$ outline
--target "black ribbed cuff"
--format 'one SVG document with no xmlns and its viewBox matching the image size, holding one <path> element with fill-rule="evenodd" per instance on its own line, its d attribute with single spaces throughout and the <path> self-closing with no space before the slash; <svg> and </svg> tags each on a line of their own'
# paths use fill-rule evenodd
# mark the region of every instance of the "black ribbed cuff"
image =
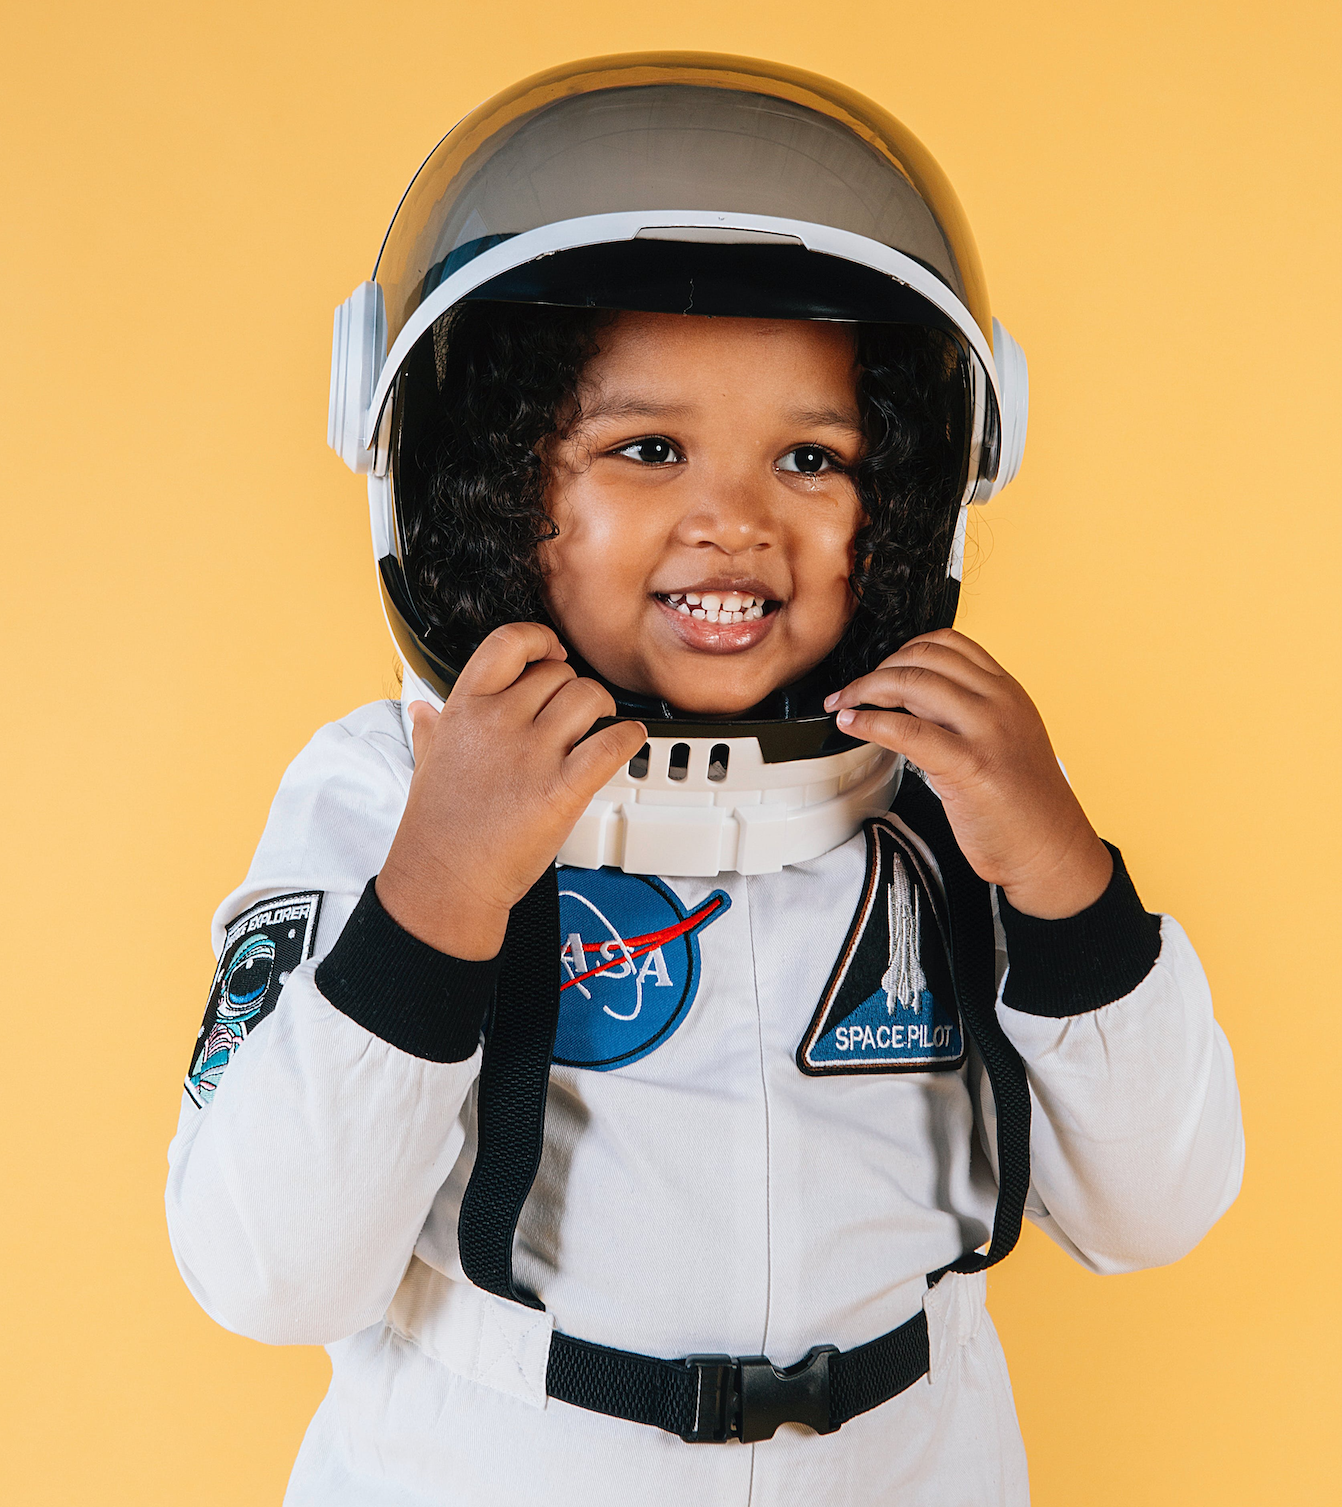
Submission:
<svg viewBox="0 0 1342 1507">
<path fill-rule="evenodd" d="M 1031 917 L 1016 910 L 999 888 L 998 907 L 1006 942 L 1009 966 L 1002 1002 L 1013 1009 L 1038 1016 L 1060 1018 L 1082 1014 L 1121 999 L 1139 985 L 1152 968 L 1160 952 L 1160 916 L 1145 912 L 1117 848 L 1106 843 L 1113 858 L 1113 874 L 1105 891 L 1091 906 L 1072 917 L 1056 920 Z"/>
<path fill-rule="evenodd" d="M 445 954 L 409 934 L 385 911 L 376 893 L 375 880 L 370 880 L 339 938 L 316 970 L 315 981 L 322 994 L 336 1008 L 383 1041 L 421 1059 L 443 1063 L 466 1061 L 477 1049 L 483 1019 L 491 1001 L 498 972 L 498 960 L 468 961 Z"/>
</svg>

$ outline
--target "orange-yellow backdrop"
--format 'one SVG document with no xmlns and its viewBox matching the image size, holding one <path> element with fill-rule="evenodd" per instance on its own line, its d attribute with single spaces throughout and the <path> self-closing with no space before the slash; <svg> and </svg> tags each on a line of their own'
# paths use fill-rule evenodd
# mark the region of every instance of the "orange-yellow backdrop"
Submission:
<svg viewBox="0 0 1342 1507">
<path fill-rule="evenodd" d="M 962 621 L 1029 686 L 1100 829 L 1123 846 L 1148 902 L 1179 914 L 1203 954 L 1240 1068 L 1250 1155 L 1241 1201 L 1195 1253 L 1175 1268 L 1101 1281 L 1031 1232 L 990 1288 L 1013 1373 L 1038 1504 L 1335 1502 L 1339 1404 L 1337 1006 L 1339 431 L 1339 21 L 1333 4 L 874 0 L 622 0 L 173 4 L 11 6 L 0 56 L 5 461 L 4 1011 L 1 1429 L 8 1502 L 274 1503 L 328 1370 L 322 1351 L 266 1349 L 214 1328 L 175 1276 L 160 1211 L 165 1151 L 211 968 L 208 915 L 243 872 L 281 770 L 315 727 L 393 686 L 393 660 L 374 598 L 362 489 L 323 444 L 331 309 L 369 271 L 386 220 L 423 152 L 470 106 L 521 75 L 573 57 L 634 48 L 693 47 L 760 54 L 837 76 L 887 105 L 926 141 L 956 184 L 977 233 L 995 305 L 1032 359 L 1032 435 L 1023 478 L 983 518 Z"/>
</svg>

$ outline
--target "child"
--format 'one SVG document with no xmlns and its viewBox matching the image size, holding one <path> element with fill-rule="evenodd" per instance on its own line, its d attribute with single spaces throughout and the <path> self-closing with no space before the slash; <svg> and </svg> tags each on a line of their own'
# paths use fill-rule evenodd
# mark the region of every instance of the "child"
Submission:
<svg viewBox="0 0 1342 1507">
<path fill-rule="evenodd" d="M 934 164 L 888 116 L 825 81 L 741 60 L 680 56 L 579 64 L 518 86 L 464 121 L 428 160 L 399 209 L 376 274 L 338 318 L 332 440 L 370 479 L 375 545 L 388 617 L 405 661 L 404 692 L 321 731 L 285 775 L 249 875 L 216 915 L 217 973 L 170 1156 L 169 1223 L 182 1275 L 212 1317 L 256 1339 L 328 1346 L 333 1384 L 307 1435 L 285 1500 L 306 1503 L 1017 1503 L 1027 1500 L 1025 1461 L 983 1277 L 1029 1217 L 1091 1270 L 1120 1271 L 1178 1259 L 1234 1200 L 1243 1158 L 1235 1075 L 1196 957 L 1176 922 L 1144 912 L 1119 857 L 1085 820 L 1026 692 L 979 646 L 952 629 L 966 503 L 1009 481 L 1024 445 L 1024 361 L 989 317 L 968 233 Z"/>
</svg>

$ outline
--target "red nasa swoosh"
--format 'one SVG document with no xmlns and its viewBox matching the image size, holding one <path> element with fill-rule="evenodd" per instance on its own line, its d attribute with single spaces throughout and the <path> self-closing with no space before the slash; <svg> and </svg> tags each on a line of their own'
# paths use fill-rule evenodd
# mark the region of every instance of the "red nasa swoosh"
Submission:
<svg viewBox="0 0 1342 1507">
<path fill-rule="evenodd" d="M 624 947 L 618 956 L 597 967 L 574 976 L 560 985 L 561 992 L 569 987 L 647 953 L 697 928 L 709 920 L 723 902 L 721 895 L 711 897 L 680 921 L 663 929 L 624 940 Z M 599 952 L 601 943 L 589 947 L 583 943 L 583 951 Z"/>
</svg>

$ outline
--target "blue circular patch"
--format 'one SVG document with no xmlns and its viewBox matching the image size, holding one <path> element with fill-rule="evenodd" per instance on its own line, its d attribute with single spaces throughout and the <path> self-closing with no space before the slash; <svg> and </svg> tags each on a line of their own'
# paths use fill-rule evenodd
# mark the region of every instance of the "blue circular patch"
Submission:
<svg viewBox="0 0 1342 1507">
<path fill-rule="evenodd" d="M 697 993 L 700 970 L 698 932 L 730 907 L 730 897 L 719 889 L 688 913 L 671 890 L 656 877 L 625 874 L 621 870 L 561 868 L 558 873 L 560 901 L 560 1013 L 553 1061 L 561 1065 L 608 1070 L 640 1060 L 667 1039 L 684 1019 Z"/>
</svg>

